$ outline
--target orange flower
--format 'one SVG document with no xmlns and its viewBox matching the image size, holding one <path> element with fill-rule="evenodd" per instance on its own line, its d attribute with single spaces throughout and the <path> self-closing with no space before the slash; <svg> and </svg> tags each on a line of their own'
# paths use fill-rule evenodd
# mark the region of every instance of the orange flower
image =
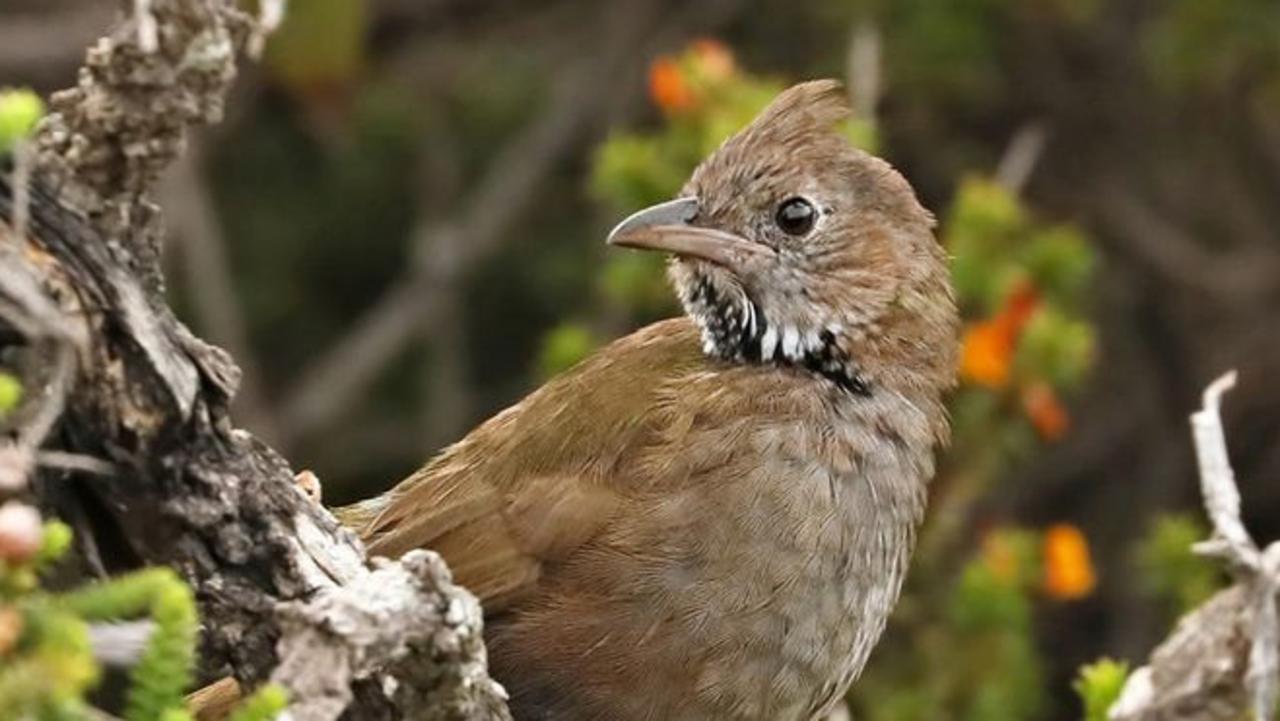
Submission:
<svg viewBox="0 0 1280 721">
<path fill-rule="evenodd" d="M 652 101 L 665 112 L 672 113 L 690 109 L 694 103 L 694 97 L 676 61 L 669 57 L 663 56 L 653 61 L 649 70 L 649 91 Z"/>
<path fill-rule="evenodd" d="M 691 43 L 691 48 L 696 59 L 700 70 L 709 78 L 715 80 L 722 80 L 732 75 L 735 71 L 735 60 L 732 51 L 721 41 L 711 38 L 701 38 Z"/>
<path fill-rule="evenodd" d="M 1043 587 L 1048 596 L 1061 600 L 1075 600 L 1088 596 L 1096 587 L 1096 578 L 1087 541 L 1079 528 L 1069 524 L 1058 524 L 1047 529 L 1044 539 L 1044 572 Z"/>
<path fill-rule="evenodd" d="M 999 318 L 1015 336 L 1020 334 L 1026 323 L 1039 305 L 1040 300 L 1039 295 L 1034 286 L 1029 282 L 1024 281 L 1016 285 L 1010 293 L 1000 314 Z"/>
<path fill-rule="evenodd" d="M 998 313 L 990 319 L 969 326 L 963 337 L 959 370 L 961 377 L 969 381 L 992 388 L 1002 388 L 1008 384 L 1014 354 L 1018 339 L 1026 323 L 1039 304 L 1039 295 L 1030 283 L 1022 283 L 1015 287 Z"/>
<path fill-rule="evenodd" d="M 972 382 L 992 388 L 1002 388 L 1008 383 L 1013 353 L 1013 339 L 1004 327 L 995 319 L 971 325 L 965 332 L 962 342 L 959 372 L 963 378 Z"/>
<path fill-rule="evenodd" d="M 1024 389 L 1022 395 L 1023 408 L 1031 422 L 1043 439 L 1052 441 L 1061 438 L 1069 427 L 1069 415 L 1051 386 L 1044 382 L 1035 382 Z"/>
</svg>

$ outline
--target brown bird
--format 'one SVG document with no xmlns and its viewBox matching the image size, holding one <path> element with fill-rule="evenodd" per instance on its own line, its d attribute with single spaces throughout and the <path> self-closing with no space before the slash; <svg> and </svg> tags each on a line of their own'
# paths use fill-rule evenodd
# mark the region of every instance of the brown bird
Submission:
<svg viewBox="0 0 1280 721">
<path fill-rule="evenodd" d="M 371 555 L 395 557 L 418 547 L 441 552 L 459 581 L 483 600 L 492 674 L 507 687 L 517 721 L 809 721 L 827 714 L 860 672 L 900 591 L 934 469 L 934 452 L 950 435 L 942 397 L 954 380 L 957 318 L 943 253 L 932 233 L 933 220 L 892 166 L 848 145 L 834 127 L 849 114 L 838 83 L 817 80 L 792 87 L 700 165 L 677 199 L 634 214 L 610 233 L 609 244 L 671 253 L 670 277 L 688 316 L 654 324 L 611 344 L 479 427 L 386 494 L 337 513 L 363 536 Z"/>
<path fill-rule="evenodd" d="M 892 166 L 848 145 L 834 127 L 849 114 L 838 83 L 817 80 L 792 87 L 700 165 L 677 199 L 634 214 L 610 233 L 612 245 L 671 253 L 670 277 L 688 316 L 657 323 L 613 343 L 485 423 L 385 495 L 339 512 L 362 535 L 371 554 L 396 557 L 412 548 L 434 548 L 484 604 L 492 673 L 508 690 L 518 720 L 615 721 L 804 720 L 820 718 L 840 699 L 862 668 L 900 591 L 934 469 L 934 450 L 950 436 L 942 395 L 954 382 L 957 318 L 943 253 L 932 233 L 933 219 Z"/>
</svg>

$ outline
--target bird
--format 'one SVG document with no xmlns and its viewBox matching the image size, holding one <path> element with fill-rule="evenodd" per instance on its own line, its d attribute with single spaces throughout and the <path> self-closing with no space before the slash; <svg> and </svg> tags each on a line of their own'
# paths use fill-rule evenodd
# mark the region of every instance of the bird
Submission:
<svg viewBox="0 0 1280 721">
<path fill-rule="evenodd" d="M 362 538 L 370 555 L 394 558 L 419 547 L 441 553 L 458 581 L 482 600 L 491 675 L 506 688 L 516 721 L 817 721 L 839 704 L 882 634 L 906 574 L 939 452 L 950 440 L 945 397 L 955 382 L 958 319 L 945 254 L 934 234 L 935 222 L 902 175 L 885 161 L 850 145 L 838 128 L 852 112 L 838 81 L 814 80 L 789 87 L 700 164 L 675 198 L 628 216 L 607 236 L 609 246 L 667 254 L 669 279 L 684 312 L 612 342 L 470 432 L 386 493 L 334 512 Z"/>
</svg>

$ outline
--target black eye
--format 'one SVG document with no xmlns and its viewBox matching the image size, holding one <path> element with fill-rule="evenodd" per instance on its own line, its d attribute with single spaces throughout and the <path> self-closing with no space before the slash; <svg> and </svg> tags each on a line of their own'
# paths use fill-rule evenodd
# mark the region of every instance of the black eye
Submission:
<svg viewBox="0 0 1280 721">
<path fill-rule="evenodd" d="M 800 197 L 793 197 L 782 202 L 775 215 L 775 221 L 779 228 L 790 235 L 797 236 L 807 234 L 813 227 L 817 218 L 817 211 L 810 202 Z"/>
</svg>

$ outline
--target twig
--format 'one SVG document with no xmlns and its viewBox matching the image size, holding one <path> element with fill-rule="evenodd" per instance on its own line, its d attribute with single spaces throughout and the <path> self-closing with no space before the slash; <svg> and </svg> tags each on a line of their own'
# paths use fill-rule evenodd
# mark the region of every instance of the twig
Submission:
<svg viewBox="0 0 1280 721">
<path fill-rule="evenodd" d="M 252 30 L 246 46 L 246 52 L 252 58 L 257 59 L 261 57 L 265 44 L 266 38 L 276 30 L 284 18 L 286 10 L 286 0 L 259 0 L 259 13 L 257 25 Z"/>
<path fill-rule="evenodd" d="M 1226 560 L 1233 568 L 1242 569 L 1248 574 L 1257 573 L 1261 555 L 1242 523 L 1240 515 L 1240 496 L 1228 456 L 1220 414 L 1221 396 L 1236 385 L 1237 375 L 1234 369 L 1211 383 L 1203 393 L 1203 408 L 1190 416 L 1196 455 L 1198 460 L 1200 481 L 1206 512 L 1213 527 L 1213 539 L 1196 544 L 1195 549 L 1198 553 Z"/>
<path fill-rule="evenodd" d="M 7 460 L 0 467 L 0 487 L 14 488 L 24 485 L 37 451 L 63 412 L 67 394 L 75 378 L 77 354 L 84 344 L 83 328 L 77 325 L 47 297 L 40 285 L 38 270 L 24 257 L 25 236 L 14 234 L 15 244 L 0 243 L 0 319 L 27 339 L 36 362 L 28 364 L 33 370 L 22 379 L 26 397 L 17 413 L 12 441 L 4 443 L 0 450 Z M 13 211 L 16 217 L 19 192 L 14 188 Z"/>
<path fill-rule="evenodd" d="M 133 0 L 134 21 L 137 34 L 137 43 L 140 50 L 148 54 L 154 53 L 158 48 L 158 27 L 155 17 L 152 12 L 152 0 Z"/>
<path fill-rule="evenodd" d="M 118 472 L 117 466 L 109 462 L 89 455 L 53 450 L 41 450 L 36 453 L 35 461 L 38 466 L 73 471 L 77 471 L 102 476 L 115 476 Z"/>
<path fill-rule="evenodd" d="M 1047 139 L 1047 132 L 1043 126 L 1037 123 L 1033 123 L 1024 126 L 1016 132 L 1005 151 L 995 171 L 996 181 L 1015 195 L 1020 194 L 1031 176 L 1043 152 Z"/>
<path fill-rule="evenodd" d="M 100 662 L 109 666 L 128 667 L 136 664 L 141 657 L 155 629 L 155 624 L 150 620 L 138 620 L 106 623 L 96 623 L 89 626 L 89 643 L 95 658 Z"/>
<path fill-rule="evenodd" d="M 20 138 L 13 146 L 12 152 L 13 160 L 12 177 L 14 202 L 13 217 L 13 234 L 16 242 L 20 244 L 24 242 L 29 220 L 30 190 L 31 170 L 34 157 L 33 149 L 28 141 Z"/>
<path fill-rule="evenodd" d="M 850 97 L 853 108 L 858 115 L 869 120 L 874 120 L 881 93 L 882 81 L 882 41 L 879 27 L 871 22 L 864 22 L 855 26 L 851 36 L 847 57 L 847 73 Z"/>
</svg>

